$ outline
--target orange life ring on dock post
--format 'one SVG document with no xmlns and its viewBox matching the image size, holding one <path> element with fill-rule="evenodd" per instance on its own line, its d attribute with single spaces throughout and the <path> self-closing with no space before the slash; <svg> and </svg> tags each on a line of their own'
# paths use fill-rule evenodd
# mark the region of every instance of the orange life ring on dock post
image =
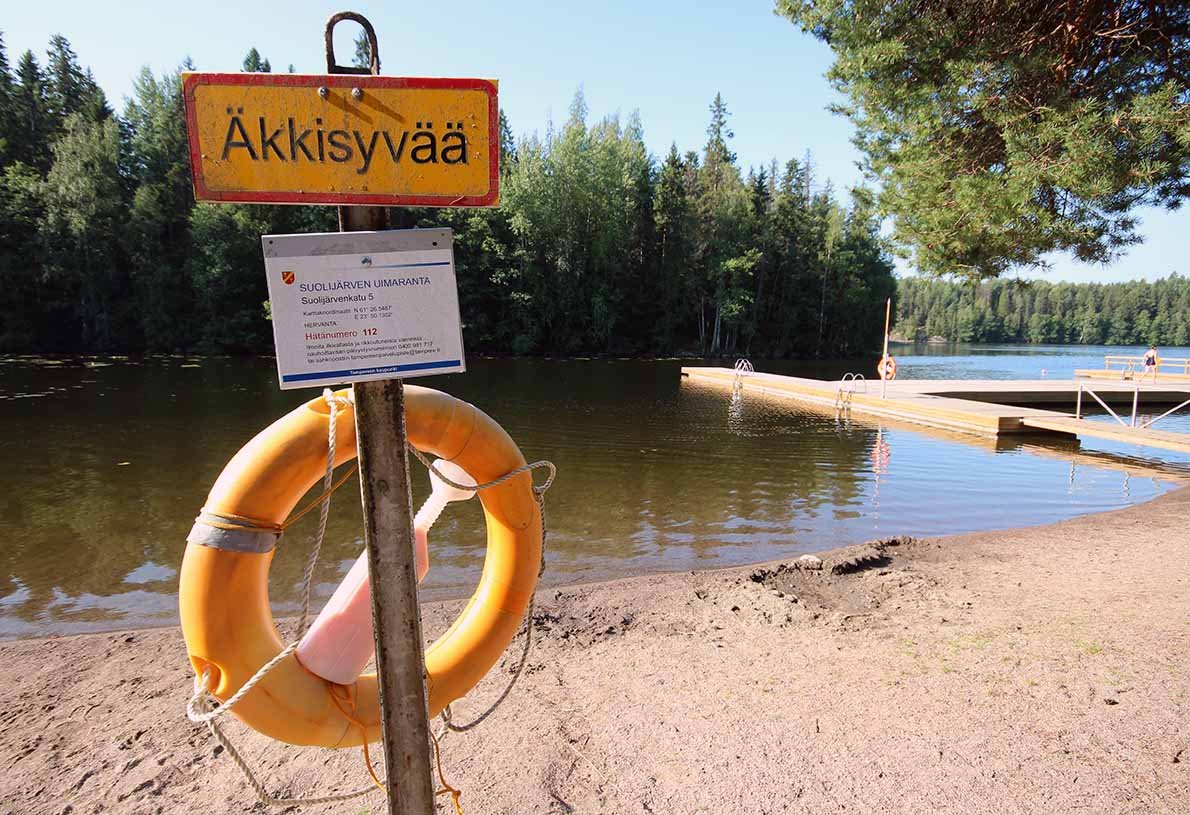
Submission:
<svg viewBox="0 0 1190 815">
<path fill-rule="evenodd" d="M 217 479 L 189 537 L 180 575 L 179 601 L 182 627 L 191 664 L 199 677 L 209 670 L 211 693 L 224 702 L 285 647 L 273 622 L 268 595 L 269 568 L 282 525 L 304 494 L 326 473 L 328 404 L 319 396 L 276 421 L 241 448 Z M 529 471 L 479 492 L 486 519 L 487 551 L 479 586 L 458 619 L 425 653 L 430 716 L 437 715 L 446 705 L 466 694 L 494 666 L 516 633 L 536 586 L 542 550 L 542 520 Z M 380 737 L 380 715 L 377 676 L 366 673 L 336 698 L 331 693 L 340 687 L 307 672 L 292 653 L 261 679 L 230 711 L 243 722 L 266 736 L 297 745 L 351 747 Z M 458 464 L 483 485 L 527 464 L 515 443 L 495 421 L 468 403 L 432 389 L 405 386 L 408 439 L 416 448 Z M 335 466 L 357 455 L 353 409 L 337 412 Z M 350 710 L 342 709 L 344 695 L 351 701 Z"/>
<path fill-rule="evenodd" d="M 882 357 L 877 366 L 877 372 L 881 379 L 887 381 L 891 381 L 895 379 L 897 371 L 897 364 L 895 359 L 891 355 Z"/>
</svg>

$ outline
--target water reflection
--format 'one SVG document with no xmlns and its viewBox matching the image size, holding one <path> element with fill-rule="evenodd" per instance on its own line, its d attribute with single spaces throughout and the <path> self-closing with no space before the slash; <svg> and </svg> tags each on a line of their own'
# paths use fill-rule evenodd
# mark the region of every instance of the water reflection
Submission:
<svg viewBox="0 0 1190 815">
<path fill-rule="evenodd" d="M 1157 461 L 1019 440 L 992 442 L 968 436 L 939 437 L 895 425 L 876 426 L 799 408 L 793 403 L 693 384 L 679 377 L 680 362 L 472 360 L 468 374 L 428 382 L 476 403 L 503 424 L 529 459 L 550 458 L 560 467 L 559 479 L 549 494 L 550 536 L 546 580 L 555 584 L 656 570 L 701 568 L 776 558 L 894 533 L 937 534 L 1046 522 L 1147 498 L 1165 489 L 1174 471 Z M 186 533 L 213 480 L 237 448 L 263 426 L 313 394 L 277 391 L 272 360 L 151 358 L 103 360 L 0 360 L 0 454 L 7 463 L 0 501 L 0 636 L 29 636 L 173 622 L 176 618 L 176 581 Z M 476 501 L 449 507 L 433 530 L 428 596 L 463 595 L 476 580 L 484 551 L 483 517 Z M 352 479 L 335 497 L 315 594 L 325 599 L 361 548 L 357 485 Z M 304 555 L 315 521 L 311 516 L 286 533 L 273 564 L 271 591 L 278 613 L 295 611 Z M 833 376 L 830 364 L 757 367 Z M 428 476 L 414 464 L 415 503 L 429 494 Z M 1121 471 L 1129 474 L 1128 493 L 1120 490 Z"/>
<path fill-rule="evenodd" d="M 870 456 L 872 467 L 872 496 L 871 503 L 876 516 L 879 517 L 880 501 L 880 489 L 881 479 L 888 474 L 891 460 L 891 445 L 884 437 L 884 425 L 878 425 L 875 439 L 872 445 Z"/>
<path fill-rule="evenodd" d="M 748 434 L 748 426 L 744 413 L 744 398 L 742 390 L 733 388 L 728 406 L 728 419 L 727 423 L 728 431 L 734 435 L 740 436 Z"/>
</svg>

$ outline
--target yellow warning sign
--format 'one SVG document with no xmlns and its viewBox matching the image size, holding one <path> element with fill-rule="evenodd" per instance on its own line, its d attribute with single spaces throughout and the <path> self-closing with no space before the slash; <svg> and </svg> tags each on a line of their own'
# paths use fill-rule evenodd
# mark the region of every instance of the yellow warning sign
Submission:
<svg viewBox="0 0 1190 815">
<path fill-rule="evenodd" d="M 186 73 L 182 78 L 196 199 L 230 202 L 431 206 L 495 206 L 499 196 L 499 152 L 497 82 L 483 79 L 409 78 L 356 75 L 329 75 Z"/>
</svg>

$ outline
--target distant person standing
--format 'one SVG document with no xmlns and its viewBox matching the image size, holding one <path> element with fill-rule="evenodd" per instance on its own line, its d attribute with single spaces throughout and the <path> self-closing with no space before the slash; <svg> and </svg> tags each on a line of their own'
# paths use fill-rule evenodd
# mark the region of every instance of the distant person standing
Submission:
<svg viewBox="0 0 1190 815">
<path fill-rule="evenodd" d="M 1144 372 L 1142 376 L 1142 382 L 1151 373 L 1155 384 L 1157 380 L 1159 357 L 1156 345 L 1151 345 L 1146 353 L 1144 354 L 1143 361 Z"/>
</svg>

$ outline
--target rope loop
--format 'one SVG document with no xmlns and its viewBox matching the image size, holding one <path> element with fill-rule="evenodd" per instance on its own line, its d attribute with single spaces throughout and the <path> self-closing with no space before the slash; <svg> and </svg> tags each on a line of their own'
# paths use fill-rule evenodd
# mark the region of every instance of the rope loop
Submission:
<svg viewBox="0 0 1190 815">
<path fill-rule="evenodd" d="M 267 805 L 277 807 L 336 803 L 358 798 L 377 791 L 374 785 L 349 792 L 327 796 L 296 798 L 274 796 L 268 791 L 239 751 L 232 743 L 215 720 L 229 709 L 241 694 L 234 696 L 222 705 L 217 705 L 217 700 L 210 692 L 211 669 L 207 667 L 195 681 L 195 691 L 187 706 L 188 719 L 197 723 L 205 723 L 211 734 L 233 760 L 257 795 L 258 799 Z"/>
<path fill-rule="evenodd" d="M 418 461 L 424 465 L 434 477 L 448 486 L 463 491 L 477 492 L 500 485 L 523 473 L 538 469 L 546 469 L 550 472 L 545 481 L 541 485 L 534 484 L 532 488 L 535 494 L 542 495 L 551 487 L 556 477 L 557 469 L 552 462 L 544 460 L 522 465 L 495 479 L 481 484 L 473 485 L 458 483 L 441 473 L 434 465 L 425 454 L 411 444 L 407 444 L 408 448 Z"/>
</svg>

